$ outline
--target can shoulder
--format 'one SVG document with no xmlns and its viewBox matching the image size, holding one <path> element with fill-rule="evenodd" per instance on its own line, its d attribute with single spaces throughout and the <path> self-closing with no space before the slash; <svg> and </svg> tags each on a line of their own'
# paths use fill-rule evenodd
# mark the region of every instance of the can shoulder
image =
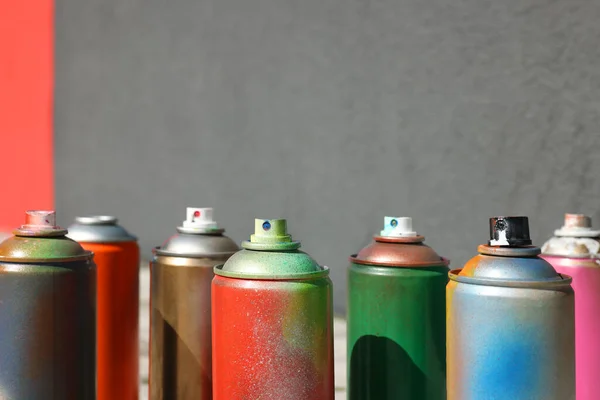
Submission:
<svg viewBox="0 0 600 400">
<path fill-rule="evenodd" d="M 203 256 L 219 254 L 233 254 L 239 250 L 239 246 L 229 237 L 221 234 L 212 235 L 208 234 L 195 234 L 179 233 L 172 236 L 164 242 L 162 246 L 156 249 L 156 254 L 160 255 L 183 256 L 199 257 Z"/>
<path fill-rule="evenodd" d="M 322 271 L 323 269 L 311 256 L 304 252 L 299 250 L 289 251 L 260 251 L 244 249 L 239 251 L 229 258 L 222 268 L 223 271 L 234 273 L 269 275 L 299 274 Z"/>
<path fill-rule="evenodd" d="M 92 253 L 84 249 L 80 244 L 73 240 L 64 236 L 54 237 L 29 237 L 13 236 L 0 243 L 0 261 L 19 262 L 42 261 L 53 261 L 83 258 L 90 258 Z"/>
<path fill-rule="evenodd" d="M 362 249 L 357 254 L 350 256 L 350 262 L 359 264 L 374 265 L 397 267 L 448 267 L 449 261 L 438 254 L 430 247 L 425 244 L 421 241 L 409 242 L 391 241 L 383 241 L 384 238 L 376 237 L 371 243 Z"/>
<path fill-rule="evenodd" d="M 98 225 L 91 225 L 75 223 L 68 227 L 68 237 L 78 242 L 95 243 L 108 243 L 137 241 L 137 237 L 133 236 L 121 226 L 116 224 Z"/>
<path fill-rule="evenodd" d="M 494 256 L 479 254 L 469 260 L 461 270 L 459 275 L 475 278 L 488 279 L 496 279 L 514 281 L 533 281 L 556 280 L 559 276 L 557 272 L 551 264 L 539 256 L 525 257 L 516 257 Z"/>
</svg>

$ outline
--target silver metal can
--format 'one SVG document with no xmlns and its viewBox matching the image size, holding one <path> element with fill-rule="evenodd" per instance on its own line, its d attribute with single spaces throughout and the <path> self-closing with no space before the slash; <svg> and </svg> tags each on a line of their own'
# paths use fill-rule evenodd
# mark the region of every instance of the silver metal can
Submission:
<svg viewBox="0 0 600 400">
<path fill-rule="evenodd" d="M 490 219 L 490 244 L 477 247 L 479 254 L 466 263 L 463 269 L 451 271 L 447 291 L 447 400 L 571 400 L 575 399 L 574 314 L 574 294 L 571 284 L 571 277 L 557 273 L 551 265 L 539 257 L 540 249 L 531 245 L 527 217 L 498 217 Z"/>
</svg>

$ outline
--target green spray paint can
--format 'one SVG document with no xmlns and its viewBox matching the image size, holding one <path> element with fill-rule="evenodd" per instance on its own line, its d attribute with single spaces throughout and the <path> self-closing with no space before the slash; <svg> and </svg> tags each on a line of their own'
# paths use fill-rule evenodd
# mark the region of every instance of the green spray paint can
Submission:
<svg viewBox="0 0 600 400">
<path fill-rule="evenodd" d="M 445 375 L 445 288 L 447 281 L 449 262 L 423 243 L 424 237 L 413 231 L 411 218 L 385 217 L 385 227 L 372 243 L 350 258 L 351 263 L 348 273 L 348 395 L 350 400 L 445 400 L 446 394 Z"/>
<path fill-rule="evenodd" d="M 334 400 L 333 352 L 332 287 L 327 268 L 319 265 L 307 254 L 298 250 L 300 243 L 292 240 L 286 231 L 286 221 L 282 219 L 266 220 L 256 219 L 255 224 L 255 233 L 250 240 L 242 243 L 244 249 L 234 254 L 224 265 L 215 267 L 212 288 L 213 400 L 245 399 Z"/>
</svg>

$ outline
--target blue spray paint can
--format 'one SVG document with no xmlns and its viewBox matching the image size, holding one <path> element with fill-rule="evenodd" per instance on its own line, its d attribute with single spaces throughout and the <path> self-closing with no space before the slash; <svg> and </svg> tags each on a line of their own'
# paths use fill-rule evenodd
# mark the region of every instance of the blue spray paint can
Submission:
<svg viewBox="0 0 600 400">
<path fill-rule="evenodd" d="M 571 277 L 557 273 L 549 263 L 539 257 L 540 248 L 531 245 L 527 217 L 496 217 L 490 219 L 490 243 L 478 247 L 479 254 L 466 263 L 463 269 L 450 271 L 446 294 L 447 307 L 447 400 L 575 400 L 574 312 L 574 292 L 571 286 Z"/>
</svg>

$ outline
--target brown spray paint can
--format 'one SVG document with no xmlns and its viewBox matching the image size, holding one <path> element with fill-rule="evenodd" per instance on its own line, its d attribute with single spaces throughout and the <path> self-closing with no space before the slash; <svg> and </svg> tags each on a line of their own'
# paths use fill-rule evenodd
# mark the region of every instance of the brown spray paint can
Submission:
<svg viewBox="0 0 600 400">
<path fill-rule="evenodd" d="M 214 266 L 224 263 L 239 248 L 214 221 L 212 208 L 187 208 L 187 217 L 182 226 L 177 229 L 178 233 L 170 238 L 160 247 L 155 248 L 153 259 L 150 264 L 151 271 L 150 320 L 150 355 L 149 392 L 151 400 L 212 400 L 211 301 L 211 283 L 214 275 L 213 270 Z"/>
</svg>

